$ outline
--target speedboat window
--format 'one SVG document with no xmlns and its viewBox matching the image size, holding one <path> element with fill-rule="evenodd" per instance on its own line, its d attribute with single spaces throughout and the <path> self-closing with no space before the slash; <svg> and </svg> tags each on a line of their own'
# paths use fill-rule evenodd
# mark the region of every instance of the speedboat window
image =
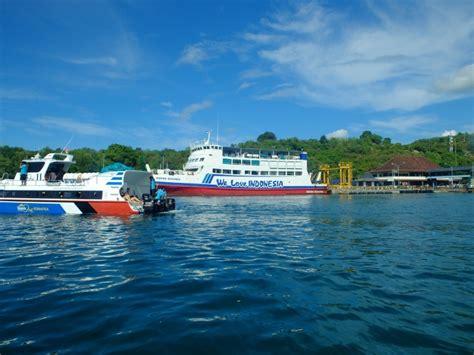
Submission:
<svg viewBox="0 0 474 355">
<path fill-rule="evenodd" d="M 31 173 L 35 173 L 41 171 L 45 164 L 45 162 L 27 162 L 28 168 L 28 172 Z"/>
</svg>

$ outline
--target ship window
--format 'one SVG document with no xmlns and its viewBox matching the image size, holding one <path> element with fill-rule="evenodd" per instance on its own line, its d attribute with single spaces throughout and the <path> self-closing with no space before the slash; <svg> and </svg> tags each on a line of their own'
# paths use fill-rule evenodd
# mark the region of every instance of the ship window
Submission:
<svg viewBox="0 0 474 355">
<path fill-rule="evenodd" d="M 268 171 L 261 171 L 260 175 L 261 174 L 262 175 L 266 175 L 264 176 L 268 175 Z"/>
<path fill-rule="evenodd" d="M 194 172 L 198 171 L 198 168 L 187 168 L 189 169 L 184 169 L 189 172 Z"/>
<path fill-rule="evenodd" d="M 250 171 L 246 170 L 245 173 L 246 175 L 250 175 Z"/>
<path fill-rule="evenodd" d="M 286 174 L 286 172 L 284 171 L 279 171 L 278 174 L 280 176 L 285 176 Z"/>
<path fill-rule="evenodd" d="M 199 161 L 204 161 L 204 158 L 200 158 Z"/>
<path fill-rule="evenodd" d="M 233 169 L 232 174 L 237 175 L 238 175 L 242 172 L 239 170 L 234 170 Z"/>
<path fill-rule="evenodd" d="M 252 160 L 252 166 L 259 166 L 260 165 L 260 161 L 258 160 Z"/>
<path fill-rule="evenodd" d="M 28 168 L 28 173 L 33 173 L 41 171 L 45 164 L 45 162 L 27 162 Z"/>
<path fill-rule="evenodd" d="M 209 149 L 209 146 L 204 146 L 204 149 Z"/>
<path fill-rule="evenodd" d="M 252 175 L 258 175 L 258 171 L 252 171 Z"/>
<path fill-rule="evenodd" d="M 295 175 L 297 176 L 301 176 L 302 174 L 302 172 L 300 171 L 296 171 Z"/>
<path fill-rule="evenodd" d="M 231 164 L 231 159 L 228 159 L 224 158 L 223 160 L 223 164 Z"/>
<path fill-rule="evenodd" d="M 232 161 L 234 165 L 238 165 L 242 164 L 242 161 L 239 159 L 233 159 L 233 161 Z"/>
<path fill-rule="evenodd" d="M 224 174 L 231 174 L 231 170 L 225 169 L 223 171 Z"/>
<path fill-rule="evenodd" d="M 213 173 L 219 173 L 219 174 L 223 171 L 220 169 L 213 169 Z"/>
<path fill-rule="evenodd" d="M 270 171 L 270 175 L 272 176 L 276 176 L 277 174 L 277 172 L 275 171 Z"/>
<path fill-rule="evenodd" d="M 250 165 L 250 160 L 243 160 L 242 163 L 243 161 L 243 165 Z"/>
<path fill-rule="evenodd" d="M 289 176 L 294 176 L 294 171 L 288 171 L 287 174 Z"/>
</svg>

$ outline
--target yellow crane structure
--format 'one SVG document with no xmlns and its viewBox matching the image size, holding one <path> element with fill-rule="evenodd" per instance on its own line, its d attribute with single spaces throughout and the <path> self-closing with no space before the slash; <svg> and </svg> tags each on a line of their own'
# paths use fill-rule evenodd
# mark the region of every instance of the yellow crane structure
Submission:
<svg viewBox="0 0 474 355">
<path fill-rule="evenodd" d="M 348 188 L 352 187 L 353 172 L 352 169 L 352 163 L 348 162 L 340 162 L 337 167 L 331 167 L 327 164 L 322 164 L 320 167 L 322 182 L 325 184 L 338 188 Z M 330 172 L 334 170 L 339 170 L 339 185 L 331 185 L 330 180 Z"/>
</svg>

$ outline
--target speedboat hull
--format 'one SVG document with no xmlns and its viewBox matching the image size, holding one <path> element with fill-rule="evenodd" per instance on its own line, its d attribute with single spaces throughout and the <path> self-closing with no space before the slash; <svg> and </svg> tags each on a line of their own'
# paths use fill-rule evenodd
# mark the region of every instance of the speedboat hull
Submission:
<svg viewBox="0 0 474 355">
<path fill-rule="evenodd" d="M 43 200 L 6 200 L 2 199 L 0 202 L 0 214 L 38 214 L 42 215 L 49 214 L 57 215 L 64 214 L 89 214 L 112 215 L 131 215 L 140 213 L 140 210 L 133 208 L 127 201 L 65 201 Z"/>
</svg>

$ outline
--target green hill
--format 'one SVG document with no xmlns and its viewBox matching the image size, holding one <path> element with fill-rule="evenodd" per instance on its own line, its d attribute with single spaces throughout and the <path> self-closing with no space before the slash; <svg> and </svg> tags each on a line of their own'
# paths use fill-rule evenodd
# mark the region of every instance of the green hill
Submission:
<svg viewBox="0 0 474 355">
<path fill-rule="evenodd" d="M 246 147 L 282 150 L 306 150 L 309 156 L 308 166 L 310 171 L 316 172 L 321 164 L 336 165 L 339 161 L 353 162 L 354 178 L 380 165 L 395 155 L 406 155 L 423 156 L 443 167 L 469 165 L 474 164 L 474 134 L 460 133 L 454 137 L 454 150 L 450 153 L 449 144 L 449 137 L 440 137 L 418 140 L 412 143 L 404 145 L 398 143 L 392 144 L 390 138 L 384 138 L 369 131 L 365 131 L 359 138 L 339 139 L 327 139 L 324 135 L 319 139 L 301 140 L 297 138 L 279 139 L 271 132 L 265 132 L 254 141 L 248 141 L 235 145 L 239 147 Z M 71 172 L 90 172 L 99 171 L 102 167 L 115 162 L 120 162 L 138 169 L 144 169 L 147 162 L 152 168 L 167 167 L 174 169 L 181 169 L 189 154 L 189 149 L 178 151 L 172 149 L 156 150 L 144 150 L 112 143 L 107 149 L 97 151 L 89 148 L 76 149 L 69 152 L 75 156 L 76 164 L 71 168 Z M 17 171 L 21 160 L 33 156 L 36 152 L 16 147 L 2 146 L 0 150 L 0 174 L 8 173 L 11 178 Z M 45 147 L 39 152 L 42 156 L 49 152 L 61 150 Z"/>
</svg>

